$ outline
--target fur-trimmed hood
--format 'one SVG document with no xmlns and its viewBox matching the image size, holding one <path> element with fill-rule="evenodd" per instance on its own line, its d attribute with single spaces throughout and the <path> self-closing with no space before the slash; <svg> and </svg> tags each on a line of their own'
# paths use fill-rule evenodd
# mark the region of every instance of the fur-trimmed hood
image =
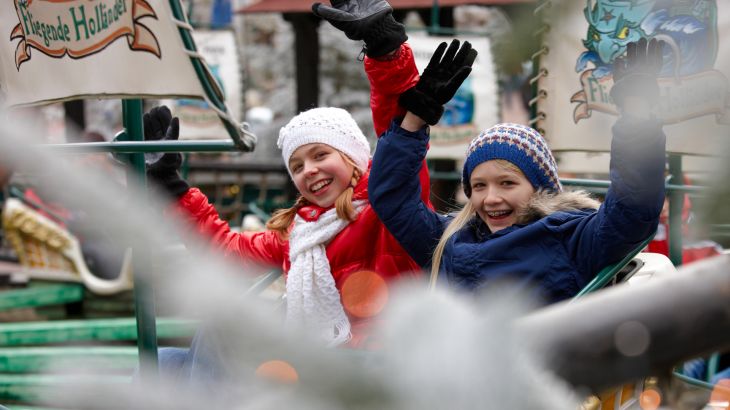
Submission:
<svg viewBox="0 0 730 410">
<path fill-rule="evenodd" d="M 517 219 L 517 224 L 523 224 L 531 222 L 552 214 L 559 211 L 565 211 L 569 212 L 590 209 L 597 210 L 600 206 L 600 202 L 590 196 L 588 192 L 581 190 L 557 192 L 551 192 L 540 190 L 535 193 Z"/>
</svg>

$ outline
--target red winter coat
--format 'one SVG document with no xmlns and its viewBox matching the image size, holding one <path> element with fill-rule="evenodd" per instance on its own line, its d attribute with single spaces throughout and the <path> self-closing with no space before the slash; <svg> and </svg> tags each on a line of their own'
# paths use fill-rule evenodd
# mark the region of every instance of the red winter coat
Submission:
<svg viewBox="0 0 730 410">
<path fill-rule="evenodd" d="M 398 98 L 403 92 L 412 87 L 418 82 L 419 77 L 412 50 L 408 44 L 404 43 L 391 60 L 383 61 L 366 57 L 364 64 L 371 88 L 371 99 L 370 103 L 373 116 L 373 121 L 376 134 L 380 137 L 388 128 L 393 118 L 405 116 L 405 110 L 398 105 Z M 430 198 L 430 178 L 425 159 L 419 175 L 423 198 Z"/>
<path fill-rule="evenodd" d="M 722 254 L 723 250 L 720 244 L 710 240 L 693 240 L 687 241 L 687 238 L 692 238 L 690 227 L 690 221 L 692 218 L 692 203 L 689 196 L 685 194 L 683 201 L 681 220 L 682 227 L 681 234 L 683 238 L 682 251 L 682 264 L 686 264 Z M 657 231 L 653 239 L 649 243 L 647 247 L 647 252 L 659 253 L 669 257 L 670 240 L 669 237 L 669 204 L 668 199 L 665 199 Z M 684 185 L 691 185 L 691 181 L 685 176 L 684 181 Z"/>
<path fill-rule="evenodd" d="M 363 347 L 367 345 L 366 337 L 374 315 L 380 311 L 387 300 L 387 284 L 399 278 L 421 275 L 421 269 L 408 255 L 380 221 L 368 203 L 355 220 L 346 227 L 325 247 L 336 286 L 340 292 L 343 305 L 351 323 L 353 336 L 350 347 Z M 206 196 L 196 188 L 191 188 L 177 203 L 193 221 L 198 231 L 211 239 L 213 243 L 227 255 L 262 264 L 281 268 L 287 273 L 290 267 L 288 241 L 281 240 L 275 231 L 235 233 L 231 231 L 227 222 L 221 220 L 213 206 L 209 204 Z M 371 104 L 376 131 L 382 132 L 394 117 L 400 114 L 397 102 L 398 94 L 418 82 L 418 75 L 410 48 L 404 43 L 396 59 L 386 61 L 367 59 L 365 64 L 371 84 Z M 354 191 L 353 200 L 368 199 L 367 189 L 369 170 L 359 180 Z M 308 206 L 299 210 L 298 214 L 307 221 L 316 220 L 326 209 L 316 206 Z M 428 172 L 422 176 L 422 199 L 428 203 Z M 393 75 L 397 75 L 398 84 L 394 84 Z"/>
</svg>

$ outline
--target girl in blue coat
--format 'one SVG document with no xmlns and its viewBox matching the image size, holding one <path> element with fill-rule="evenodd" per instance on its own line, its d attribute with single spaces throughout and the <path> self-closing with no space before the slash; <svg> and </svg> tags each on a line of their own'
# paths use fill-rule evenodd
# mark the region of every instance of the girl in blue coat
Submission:
<svg viewBox="0 0 730 410">
<path fill-rule="evenodd" d="M 401 121 L 395 121 L 380 140 L 373 160 L 369 188 L 371 204 L 381 220 L 416 262 L 431 269 L 432 284 L 438 277 L 454 288 L 476 291 L 489 284 L 505 281 L 536 291 L 548 303 L 572 297 L 592 279 L 600 269 L 621 259 L 655 232 L 664 199 L 665 138 L 660 123 L 651 113 L 651 107 L 659 99 L 655 76 L 661 64 L 661 44 L 642 42 L 632 45 L 628 60 L 620 60 L 621 68 L 612 96 L 623 114 L 613 127 L 610 170 L 611 185 L 604 203 L 600 204 L 582 192 L 565 192 L 560 184 L 555 160 L 542 136 L 531 128 L 514 124 L 499 124 L 482 132 L 469 144 L 463 168 L 463 189 L 469 201 L 456 217 L 439 215 L 420 201 L 419 170 L 427 151 L 429 137 L 427 124 L 437 123 L 441 113 L 433 108 L 445 83 L 433 80 L 434 74 L 426 68 L 419 83 L 401 97 L 401 104 L 409 111 Z M 440 58 L 438 50 L 431 62 Z"/>
</svg>

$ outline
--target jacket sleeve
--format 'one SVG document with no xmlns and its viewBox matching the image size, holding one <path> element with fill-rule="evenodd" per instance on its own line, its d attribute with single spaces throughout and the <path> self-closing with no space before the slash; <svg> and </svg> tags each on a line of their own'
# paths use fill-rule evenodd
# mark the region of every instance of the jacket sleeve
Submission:
<svg viewBox="0 0 730 410">
<path fill-rule="evenodd" d="M 600 269 L 621 259 L 656 232 L 665 194 L 664 174 L 666 138 L 658 120 L 641 120 L 622 117 L 614 125 L 611 149 L 610 172 L 611 185 L 604 201 L 597 212 L 581 220 L 568 243 L 568 250 L 575 264 L 583 275 L 586 282 L 594 277 Z"/>
<path fill-rule="evenodd" d="M 381 136 L 388 128 L 391 122 L 397 117 L 401 117 L 405 114 L 405 110 L 399 106 L 398 99 L 403 92 L 414 86 L 420 78 L 411 47 L 407 43 L 403 43 L 397 52 L 395 58 L 386 60 L 366 57 L 364 66 L 370 84 L 371 94 L 370 103 L 376 135 Z M 422 190 L 421 195 L 422 200 L 432 208 L 430 201 L 430 175 L 424 159 L 423 165 L 419 174 L 419 178 Z"/>
<path fill-rule="evenodd" d="M 184 220 L 188 221 L 203 238 L 209 241 L 211 246 L 229 256 L 235 256 L 246 262 L 275 266 L 282 266 L 286 251 L 286 242 L 280 239 L 277 233 L 273 231 L 236 233 L 232 231 L 226 221 L 221 220 L 216 210 L 208 201 L 207 197 L 198 188 L 191 188 L 185 195 L 178 200 L 176 212 Z"/>
<path fill-rule="evenodd" d="M 397 53 L 395 58 L 387 60 L 366 57 L 364 65 L 370 85 L 371 93 L 370 101 L 375 131 L 378 136 L 382 135 L 388 128 L 391 121 L 396 117 L 402 117 L 406 111 L 398 105 L 398 98 L 402 93 L 416 84 L 419 79 L 419 75 L 411 48 L 408 44 L 403 43 Z"/>
<path fill-rule="evenodd" d="M 427 127 L 417 132 L 409 132 L 403 129 L 394 121 L 389 129 L 379 140 L 373 160 L 368 189 L 368 194 L 373 208 L 381 221 L 413 259 L 422 267 L 430 264 L 433 251 L 444 230 L 446 218 L 436 214 L 421 198 L 421 186 L 419 182 L 419 175 L 427 149 L 428 140 Z"/>
</svg>

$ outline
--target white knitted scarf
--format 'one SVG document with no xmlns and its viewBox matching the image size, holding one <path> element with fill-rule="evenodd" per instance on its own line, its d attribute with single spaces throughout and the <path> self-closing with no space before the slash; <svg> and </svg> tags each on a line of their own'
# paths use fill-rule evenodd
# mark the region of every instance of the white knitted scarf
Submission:
<svg viewBox="0 0 730 410">
<path fill-rule="evenodd" d="M 335 285 L 325 248 L 326 244 L 348 225 L 349 221 L 338 218 L 334 208 L 320 215 L 317 221 L 308 222 L 296 214 L 294 226 L 289 237 L 291 265 L 286 282 L 287 302 L 287 324 L 294 326 L 305 326 L 313 329 L 327 341 L 329 346 L 336 346 L 348 341 L 351 337 L 350 324 L 340 300 L 340 295 Z M 357 213 L 361 212 L 367 201 L 361 200 L 352 202 Z"/>
</svg>

